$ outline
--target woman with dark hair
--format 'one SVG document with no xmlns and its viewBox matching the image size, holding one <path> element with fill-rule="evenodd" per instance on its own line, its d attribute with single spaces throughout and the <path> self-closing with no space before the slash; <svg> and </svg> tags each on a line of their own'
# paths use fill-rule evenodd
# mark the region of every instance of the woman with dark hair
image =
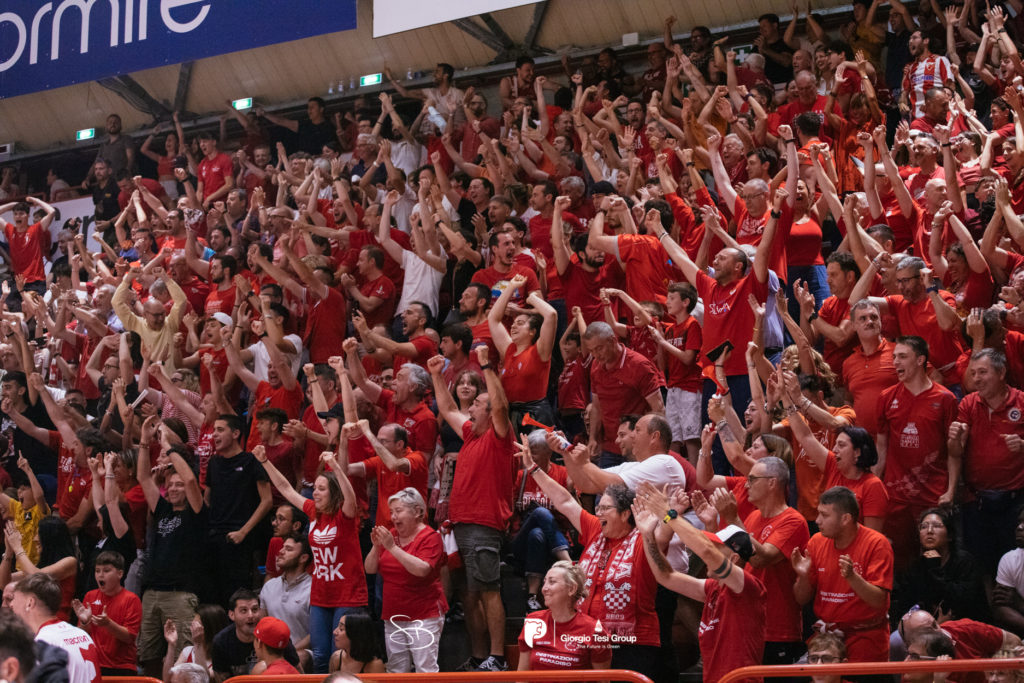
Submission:
<svg viewBox="0 0 1024 683">
<path fill-rule="evenodd" d="M 430 507 L 435 510 L 440 504 L 448 501 L 453 481 L 456 458 L 463 445 L 461 435 L 456 433 L 446 421 L 439 416 L 439 436 L 444 454 L 438 463 L 439 470 L 435 485 L 430 495 Z M 477 396 L 486 392 L 486 385 L 481 373 L 472 369 L 466 369 L 459 372 L 454 381 L 452 393 L 459 412 L 468 417 L 470 407 Z"/>
<path fill-rule="evenodd" d="M 954 212 L 952 204 L 946 201 L 935 215 L 929 240 L 929 253 L 934 275 L 941 279 L 943 288 L 954 295 L 958 316 L 965 317 L 973 308 L 987 308 L 991 305 L 995 291 L 995 283 L 991 271 L 981 250 L 966 226 Z M 943 249 L 945 228 L 943 224 L 948 225 L 957 239 Z"/>
<path fill-rule="evenodd" d="M 837 486 L 843 486 L 853 491 L 860 507 L 860 522 L 872 529 L 881 531 L 888 502 L 888 494 L 884 483 L 870 471 L 877 462 L 878 456 L 874 441 L 866 430 L 860 427 L 850 426 L 840 427 L 831 451 L 816 438 L 799 410 L 795 406 L 789 393 L 783 391 L 783 403 L 789 415 L 789 425 L 793 434 L 803 447 L 803 451 L 817 469 L 823 472 L 822 491 Z"/>
<path fill-rule="evenodd" d="M 167 651 L 163 665 L 163 680 L 170 680 L 169 671 L 175 665 L 185 663 L 195 663 L 206 669 L 213 681 L 212 656 L 213 637 L 229 624 L 228 615 L 222 606 L 215 604 L 200 604 L 191 622 L 191 645 L 184 646 L 176 659 L 174 654 L 177 650 L 179 634 L 174 620 L 169 618 L 164 624 L 164 637 L 167 644 Z"/>
<path fill-rule="evenodd" d="M 36 537 L 36 545 L 39 549 L 39 559 L 37 563 L 33 563 L 23 547 L 20 533 L 15 526 L 13 521 L 8 521 L 4 530 L 8 549 L 15 555 L 18 571 L 9 576 L 9 582 L 16 582 L 27 576 L 38 573 L 45 573 L 57 581 L 61 590 L 61 603 L 56 618 L 63 620 L 69 620 L 71 602 L 74 597 L 79 566 L 75 546 L 66 523 L 61 517 L 47 516 L 40 521 Z M 3 573 L 9 572 L 9 563 L 4 563 Z"/>
<path fill-rule="evenodd" d="M 529 293 L 526 301 L 537 313 L 521 313 L 515 316 L 510 330 L 502 323 L 508 304 L 517 290 L 526 288 L 527 277 L 518 273 L 511 280 L 498 298 L 488 315 L 488 323 L 491 335 L 502 361 L 501 377 L 510 406 L 510 419 L 516 430 L 521 430 L 522 419 L 527 413 L 543 424 L 554 425 L 554 414 L 546 398 L 552 354 L 554 348 L 557 324 L 557 312 L 536 292 Z"/>
<path fill-rule="evenodd" d="M 359 510 L 354 489 L 347 476 L 349 436 L 362 433 L 358 425 L 349 425 L 341 429 L 338 456 L 329 450 L 320 454 L 324 468 L 314 482 L 311 501 L 302 496 L 268 458 L 262 444 L 253 448 L 253 455 L 264 467 L 272 483 L 286 500 L 302 510 L 310 520 L 309 540 L 314 560 L 313 581 L 310 594 L 310 637 L 315 673 L 327 673 L 331 650 L 331 634 L 343 616 L 364 610 L 369 601 L 359 540 Z M 332 425 L 329 435 L 336 427 Z"/>
<path fill-rule="evenodd" d="M 612 654 L 611 669 L 632 669 L 653 678 L 658 673 L 660 644 L 659 623 L 655 608 L 657 582 L 646 560 L 643 541 L 634 521 L 631 509 L 635 493 L 623 484 L 608 485 L 601 496 L 593 514 L 585 511 L 568 490 L 559 484 L 534 462 L 528 443 L 521 443 L 519 448 L 525 470 L 554 507 L 575 527 L 585 548 L 579 563 L 585 576 L 585 585 L 590 592 L 578 606 L 579 611 L 599 621 L 607 634 L 618 638 L 619 647 Z M 577 445 L 570 457 L 585 457 L 586 445 Z"/>
<path fill-rule="evenodd" d="M 943 613 L 951 619 L 967 618 L 982 621 L 989 621 L 988 605 L 979 567 L 971 555 L 958 547 L 957 536 L 953 514 L 945 508 L 931 508 L 922 513 L 918 521 L 920 551 L 907 571 L 897 576 L 893 587 L 890 614 L 897 620 L 915 605 L 933 614 Z"/>
<path fill-rule="evenodd" d="M 364 673 L 384 673 L 386 669 L 383 655 L 378 637 L 378 630 L 371 616 L 362 612 L 352 612 L 342 617 L 334 630 L 334 644 L 337 649 L 330 658 L 329 673 L 340 671 L 353 674 Z"/>
</svg>

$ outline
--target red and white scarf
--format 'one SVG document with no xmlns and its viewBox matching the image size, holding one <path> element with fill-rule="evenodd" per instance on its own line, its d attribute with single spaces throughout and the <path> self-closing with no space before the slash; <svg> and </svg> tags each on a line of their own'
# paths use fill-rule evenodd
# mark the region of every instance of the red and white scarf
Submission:
<svg viewBox="0 0 1024 683">
<path fill-rule="evenodd" d="M 619 544 L 612 554 L 609 539 L 602 535 L 585 549 L 579 564 L 585 573 L 588 596 L 580 605 L 580 609 L 599 621 L 606 632 L 627 636 L 634 635 L 637 618 L 637 578 L 641 563 L 646 562 L 641 535 L 635 527 Z M 594 586 L 598 582 L 603 582 L 602 602 L 594 605 L 595 593 Z"/>
</svg>

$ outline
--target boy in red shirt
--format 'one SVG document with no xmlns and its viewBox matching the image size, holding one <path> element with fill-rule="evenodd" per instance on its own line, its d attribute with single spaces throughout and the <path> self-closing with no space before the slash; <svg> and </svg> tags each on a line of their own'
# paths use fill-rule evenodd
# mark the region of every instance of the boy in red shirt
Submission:
<svg viewBox="0 0 1024 683">
<path fill-rule="evenodd" d="M 298 670 L 284 659 L 284 653 L 290 640 L 290 630 L 285 622 L 277 618 L 268 616 L 261 619 L 255 627 L 253 647 L 256 657 L 261 661 L 253 669 L 254 673 L 258 671 L 260 675 L 272 676 L 276 675 L 299 674 Z"/>
<path fill-rule="evenodd" d="M 9 248 L 11 265 L 14 274 L 24 278 L 26 287 L 41 295 L 45 292 L 44 254 L 49 253 L 51 241 L 49 228 L 57 211 L 54 207 L 37 198 L 29 196 L 25 202 L 12 202 L 0 206 L 0 215 L 12 210 L 14 220 L 13 224 L 0 217 L 0 225 Z M 40 221 L 29 225 L 31 205 L 36 206 L 46 212 Z M 20 294 L 13 291 L 11 298 L 8 302 L 8 308 L 13 311 L 20 311 Z"/>
<path fill-rule="evenodd" d="M 137 650 L 136 641 L 142 619 L 142 606 L 138 596 L 122 586 L 125 560 L 118 552 L 104 551 L 98 555 L 95 566 L 95 576 L 99 588 L 88 592 L 84 597 L 84 602 L 76 600 L 72 602 L 80 627 L 89 633 L 96 645 L 102 676 L 135 676 L 137 672 Z"/>
</svg>

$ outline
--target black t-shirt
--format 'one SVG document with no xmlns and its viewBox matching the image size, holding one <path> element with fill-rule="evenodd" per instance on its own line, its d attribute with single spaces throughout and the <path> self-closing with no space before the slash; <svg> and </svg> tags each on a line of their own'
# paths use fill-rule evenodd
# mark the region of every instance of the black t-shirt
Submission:
<svg viewBox="0 0 1024 683">
<path fill-rule="evenodd" d="M 233 676 L 248 675 L 258 660 L 255 656 L 253 643 L 243 643 L 238 639 L 235 624 L 230 624 L 214 636 L 212 647 L 212 666 L 215 673 Z M 298 666 L 298 656 L 290 640 L 284 653 L 284 659 L 294 666 Z"/>
<path fill-rule="evenodd" d="M 249 519 L 260 503 L 257 482 L 269 481 L 266 472 L 250 452 L 242 452 L 230 458 L 226 458 L 217 454 L 210 458 L 207 468 L 207 485 L 210 490 L 209 534 L 213 535 L 230 533 L 239 530 Z"/>
<path fill-rule="evenodd" d="M 117 184 L 112 178 L 108 178 L 107 182 L 101 186 L 98 182 L 90 187 L 94 203 L 98 206 L 95 216 L 95 220 L 110 220 L 116 217 L 120 212 L 120 207 L 118 201 L 118 197 L 120 190 Z"/>
<path fill-rule="evenodd" d="M 295 137 L 296 146 L 299 150 L 315 155 L 320 155 L 326 143 L 336 140 L 334 127 L 326 120 L 319 124 L 312 123 L 309 119 L 300 121 Z"/>
<path fill-rule="evenodd" d="M 15 482 L 24 481 L 24 475 L 16 466 L 18 451 L 26 458 L 36 475 L 57 476 L 57 453 L 18 428 L 8 416 L 4 415 L 0 427 L 0 433 L 7 437 L 7 447 L 3 455 L 5 468 Z M 36 404 L 27 406 L 21 414 L 36 426 L 49 430 L 56 430 L 55 426 L 49 417 L 41 400 L 37 400 Z"/>
<path fill-rule="evenodd" d="M 112 526 L 107 506 L 105 505 L 99 509 L 104 536 L 94 547 L 87 560 L 85 569 L 83 573 L 84 587 L 85 592 L 98 588 L 94 571 L 97 557 L 101 552 L 108 551 L 115 552 L 121 555 L 124 560 L 124 573 L 126 577 L 131 565 L 136 558 L 136 546 L 133 532 L 129 524 L 124 536 L 117 537 Z M 128 523 L 128 507 L 124 505 L 121 512 Z"/>
<path fill-rule="evenodd" d="M 206 536 L 208 509 L 205 504 L 199 513 L 195 513 L 187 502 L 183 510 L 175 511 L 169 502 L 161 497 L 153 513 L 152 532 L 148 537 L 149 558 L 145 588 L 158 590 L 196 592 L 200 575 L 199 568 L 204 566 L 202 539 Z"/>
<path fill-rule="evenodd" d="M 788 66 L 777 62 L 765 55 L 765 74 L 772 83 L 787 83 L 794 77 L 792 66 Z M 781 39 L 767 46 L 773 52 L 783 54 L 793 54 L 794 50 L 786 44 L 787 43 Z"/>
</svg>

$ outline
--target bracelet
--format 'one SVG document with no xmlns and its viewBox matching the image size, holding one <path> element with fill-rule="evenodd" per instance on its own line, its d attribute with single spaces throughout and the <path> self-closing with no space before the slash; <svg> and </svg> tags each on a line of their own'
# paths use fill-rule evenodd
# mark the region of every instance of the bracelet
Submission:
<svg viewBox="0 0 1024 683">
<path fill-rule="evenodd" d="M 105 479 L 111 480 L 115 479 L 115 476 L 110 474 L 106 474 L 108 475 L 105 475 Z"/>
<path fill-rule="evenodd" d="M 531 468 L 527 470 L 527 475 L 528 475 L 532 476 L 534 473 L 540 469 L 540 467 L 538 464 L 534 464 Z"/>
<path fill-rule="evenodd" d="M 819 317 L 819 314 L 815 311 L 808 315 L 807 320 L 809 324 Z"/>
<path fill-rule="evenodd" d="M 937 293 L 939 290 L 939 285 L 937 284 L 933 284 L 925 288 L 927 293 Z"/>
<path fill-rule="evenodd" d="M 726 419 L 722 419 L 724 420 L 720 420 L 716 425 L 716 429 L 721 432 L 724 427 L 729 427 L 728 422 Z"/>
<path fill-rule="evenodd" d="M 943 148 L 951 148 L 952 144 L 948 142 L 946 143 L 942 143 L 941 146 Z"/>
<path fill-rule="evenodd" d="M 312 383 L 319 382 L 319 377 L 316 378 L 307 380 L 307 383 Z"/>
<path fill-rule="evenodd" d="M 795 138 L 790 138 L 792 139 L 784 139 L 784 143 L 788 145 L 789 144 L 794 144 L 795 142 Z"/>
<path fill-rule="evenodd" d="M 492 365 L 489 363 L 485 363 L 487 364 L 483 364 L 480 366 L 481 370 L 487 370 L 492 369 Z"/>
<path fill-rule="evenodd" d="M 803 410 L 809 410 L 812 405 L 810 399 L 805 396 L 802 400 L 800 408 Z"/>
<path fill-rule="evenodd" d="M 22 555 L 26 555 L 27 557 L 27 553 L 25 550 L 21 550 L 16 553 L 15 552 L 15 557 L 21 556 Z"/>
<path fill-rule="evenodd" d="M 664 237 L 669 235 L 668 231 L 661 233 L 658 238 L 660 242 Z"/>
<path fill-rule="evenodd" d="M 686 162 L 686 167 L 695 167 L 695 162 Z"/>
<path fill-rule="evenodd" d="M 264 464 L 268 462 L 269 458 L 264 458 L 263 460 L 259 460 L 257 457 L 257 462 L 261 463 L 259 464 Z"/>
<path fill-rule="evenodd" d="M 1007 33 L 1007 29 L 1003 28 L 998 28 L 997 31 L 999 33 Z"/>
<path fill-rule="evenodd" d="M 796 405 L 792 405 L 784 408 L 784 414 L 788 415 L 792 415 L 796 414 L 799 410 Z"/>
<path fill-rule="evenodd" d="M 773 209 L 770 213 L 771 218 L 773 218 L 777 219 L 781 218 L 781 211 L 777 211 Z"/>
</svg>

